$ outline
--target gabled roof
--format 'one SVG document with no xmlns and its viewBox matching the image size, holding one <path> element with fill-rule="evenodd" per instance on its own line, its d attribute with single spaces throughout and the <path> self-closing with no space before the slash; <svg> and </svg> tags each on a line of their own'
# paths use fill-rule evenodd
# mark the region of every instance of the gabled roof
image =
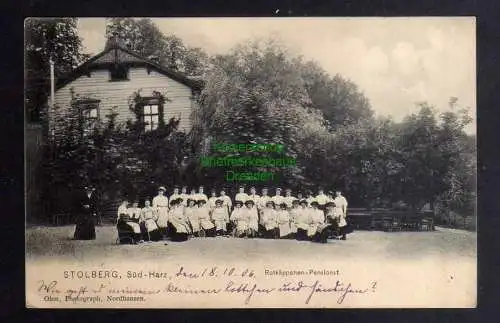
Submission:
<svg viewBox="0 0 500 323">
<path fill-rule="evenodd" d="M 113 44 L 98 54 L 94 56 L 81 65 L 76 68 L 66 75 L 58 79 L 56 83 L 56 90 L 57 90 L 63 87 L 80 76 L 88 74 L 90 71 L 99 67 L 118 63 L 133 66 L 145 66 L 154 70 L 176 81 L 189 87 L 194 90 L 200 90 L 203 86 L 203 82 L 200 80 L 195 80 L 186 76 L 182 73 L 172 69 L 164 67 L 127 49 L 117 44 Z"/>
</svg>

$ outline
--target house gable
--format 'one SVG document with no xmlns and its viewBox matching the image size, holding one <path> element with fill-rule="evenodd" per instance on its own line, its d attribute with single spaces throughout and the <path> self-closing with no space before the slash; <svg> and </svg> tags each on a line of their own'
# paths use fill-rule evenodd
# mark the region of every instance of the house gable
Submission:
<svg viewBox="0 0 500 323">
<path fill-rule="evenodd" d="M 58 79 L 56 83 L 56 90 L 65 86 L 77 78 L 84 75 L 90 76 L 91 70 L 107 69 L 116 64 L 121 64 L 129 67 L 146 67 L 148 71 L 153 70 L 189 87 L 195 92 L 202 90 L 203 82 L 199 80 L 194 80 L 177 71 L 159 65 L 154 62 L 143 57 L 129 50 L 118 45 L 113 45 L 93 57 L 66 75 Z"/>
<path fill-rule="evenodd" d="M 99 119 L 105 123 L 106 117 L 112 113 L 117 113 L 117 122 L 125 122 L 129 119 L 133 120 L 137 117 L 130 108 L 130 100 L 134 93 L 140 92 L 141 97 L 151 97 L 156 91 L 166 95 L 167 100 L 163 106 L 162 120 L 167 123 L 171 118 L 180 118 L 179 130 L 188 131 L 191 126 L 191 113 L 196 103 L 194 98 L 201 87 L 201 83 L 189 79 L 180 73 L 166 69 L 146 60 L 135 54 L 121 48 L 115 47 L 104 51 L 94 57 L 65 77 L 59 80 L 55 96 L 55 104 L 57 108 L 53 115 L 63 115 L 75 98 L 83 98 L 99 100 Z M 128 80 L 121 82 L 111 82 L 109 70 L 116 62 L 127 65 L 128 71 Z"/>
</svg>

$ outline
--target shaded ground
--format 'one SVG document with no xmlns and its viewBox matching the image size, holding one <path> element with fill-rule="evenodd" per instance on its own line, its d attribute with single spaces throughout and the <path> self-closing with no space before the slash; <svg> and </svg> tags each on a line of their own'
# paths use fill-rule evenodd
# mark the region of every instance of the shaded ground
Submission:
<svg viewBox="0 0 500 323">
<path fill-rule="evenodd" d="M 71 241 L 75 226 L 64 226 L 62 227 L 32 227 L 26 229 L 26 250 L 27 260 L 50 259 L 95 260 L 104 259 L 111 260 L 135 260 L 160 258 L 164 260 L 173 259 L 202 259 L 235 260 L 243 257 L 265 261 L 276 257 L 285 258 L 320 260 L 325 258 L 345 258 L 356 257 L 392 260 L 418 259 L 422 257 L 465 257 L 475 262 L 477 233 L 437 227 L 435 232 L 397 232 L 357 231 L 351 234 L 346 241 L 331 241 L 327 244 L 320 244 L 290 240 L 239 239 L 222 237 L 212 238 L 194 238 L 186 242 L 174 242 L 166 241 L 147 243 L 139 245 L 116 245 L 117 232 L 115 227 L 111 226 L 96 227 L 97 239 L 92 241 Z"/>
</svg>

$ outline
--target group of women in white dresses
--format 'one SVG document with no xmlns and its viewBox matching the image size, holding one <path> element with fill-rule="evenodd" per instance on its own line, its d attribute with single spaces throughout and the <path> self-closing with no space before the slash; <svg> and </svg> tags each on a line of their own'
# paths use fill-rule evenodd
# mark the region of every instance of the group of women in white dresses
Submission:
<svg viewBox="0 0 500 323">
<path fill-rule="evenodd" d="M 273 196 L 266 199 L 246 194 L 241 192 L 236 195 L 234 205 L 228 197 L 223 194 L 217 198 L 214 193 L 209 200 L 203 193 L 202 189 L 197 193 L 193 191 L 190 195 L 174 195 L 169 199 L 164 194 L 166 188 L 160 187 L 158 196 L 153 199 L 153 206 L 147 200 L 143 209 L 138 208 L 137 203 L 130 204 L 125 200 L 118 210 L 118 231 L 130 234 L 134 241 L 156 241 L 165 238 L 169 238 L 173 241 L 184 241 L 192 237 L 207 237 L 222 236 L 247 238 L 290 239 L 326 243 L 328 238 L 339 237 L 345 240 L 347 231 L 346 212 L 347 203 L 342 203 L 345 198 L 334 200 L 327 200 L 322 205 L 316 200 L 312 200 L 292 198 L 288 202 L 284 198 L 277 201 Z"/>
</svg>

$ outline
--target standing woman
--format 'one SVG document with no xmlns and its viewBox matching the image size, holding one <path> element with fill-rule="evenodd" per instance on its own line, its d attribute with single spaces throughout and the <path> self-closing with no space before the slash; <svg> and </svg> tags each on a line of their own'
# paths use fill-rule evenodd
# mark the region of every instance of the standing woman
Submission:
<svg viewBox="0 0 500 323">
<path fill-rule="evenodd" d="M 215 202 L 215 206 L 216 205 L 211 214 L 212 221 L 213 221 L 215 225 L 216 235 L 218 236 L 225 235 L 227 230 L 227 224 L 229 221 L 229 215 L 227 209 L 227 207 L 223 205 L 223 200 L 218 198 Z"/>
<path fill-rule="evenodd" d="M 210 212 L 211 210 L 212 212 L 216 205 L 215 204 L 216 200 L 218 199 L 216 195 L 217 194 L 215 189 L 212 189 L 211 192 L 211 196 L 208 200 L 208 205 Z"/>
<path fill-rule="evenodd" d="M 352 228 L 347 221 L 347 206 L 348 204 L 346 199 L 338 189 L 336 192 L 336 196 L 334 200 L 335 205 L 334 212 L 337 219 L 337 224 L 339 228 L 339 232 L 341 236 L 341 240 L 346 240 L 346 235 L 352 232 Z"/>
<path fill-rule="evenodd" d="M 159 228 L 160 233 L 163 237 L 167 236 L 168 223 L 169 205 L 168 199 L 165 195 L 166 190 L 165 187 L 161 186 L 158 191 L 158 195 L 153 198 L 153 207 L 156 211 L 158 216 L 157 224 Z"/>
<path fill-rule="evenodd" d="M 150 200 L 145 200 L 145 205 L 143 209 L 142 207 L 141 214 L 141 219 L 140 223 L 143 228 L 143 235 L 146 240 L 146 237 L 148 242 L 160 240 L 161 236 L 159 229 L 156 222 L 158 220 L 158 216 L 156 210 L 150 204 Z"/>
<path fill-rule="evenodd" d="M 209 215 L 210 210 L 204 199 L 199 199 L 198 202 L 197 217 L 199 222 L 200 228 L 200 233 L 202 229 L 206 237 L 214 237 L 215 235 L 215 227 L 211 220 L 210 219 L 210 213 Z"/>
<path fill-rule="evenodd" d="M 291 208 L 292 206 L 293 200 L 295 200 L 295 197 L 292 196 L 292 192 L 291 189 L 287 188 L 285 191 L 285 197 L 283 198 L 283 202 L 286 204 L 287 208 Z"/>
<path fill-rule="evenodd" d="M 171 200 L 171 208 L 169 216 L 169 221 L 171 224 L 171 240 L 179 242 L 188 240 L 188 238 L 190 231 L 188 221 L 184 214 L 184 209 L 181 198 Z"/>
<path fill-rule="evenodd" d="M 181 202 L 184 207 L 188 206 L 187 205 L 187 199 L 189 198 L 189 194 L 187 192 L 187 186 L 183 186 L 181 189 L 181 194 L 178 196 L 182 199 Z"/>
<path fill-rule="evenodd" d="M 77 201 L 76 210 L 77 208 L 76 225 L 74 235 L 74 240 L 95 240 L 96 236 L 95 225 L 94 220 L 97 215 L 98 209 L 98 203 L 94 188 L 90 186 L 86 186 L 83 194 L 81 194 L 77 197 Z"/>
<path fill-rule="evenodd" d="M 226 209 L 228 214 L 230 214 L 233 206 L 232 201 L 230 197 L 226 195 L 226 193 L 224 189 L 222 189 L 220 193 L 220 195 L 219 200 L 220 198 L 223 202 L 223 205 Z"/>
<path fill-rule="evenodd" d="M 299 204 L 300 200 L 299 199 L 295 199 L 292 203 L 292 207 L 289 212 L 290 218 L 290 225 L 291 233 L 293 233 L 294 237 L 297 232 L 297 228 L 296 224 L 300 213 Z"/>
<path fill-rule="evenodd" d="M 173 194 L 169 197 L 168 201 L 169 199 L 169 206 L 171 206 L 171 202 L 181 197 L 181 195 L 179 193 L 179 189 L 178 187 L 174 187 Z"/>
<path fill-rule="evenodd" d="M 278 217 L 279 235 L 280 239 L 293 239 L 294 237 L 290 223 L 290 214 L 287 208 L 287 204 L 285 202 L 280 205 L 280 210 L 276 213 L 278 213 Z"/>
</svg>

